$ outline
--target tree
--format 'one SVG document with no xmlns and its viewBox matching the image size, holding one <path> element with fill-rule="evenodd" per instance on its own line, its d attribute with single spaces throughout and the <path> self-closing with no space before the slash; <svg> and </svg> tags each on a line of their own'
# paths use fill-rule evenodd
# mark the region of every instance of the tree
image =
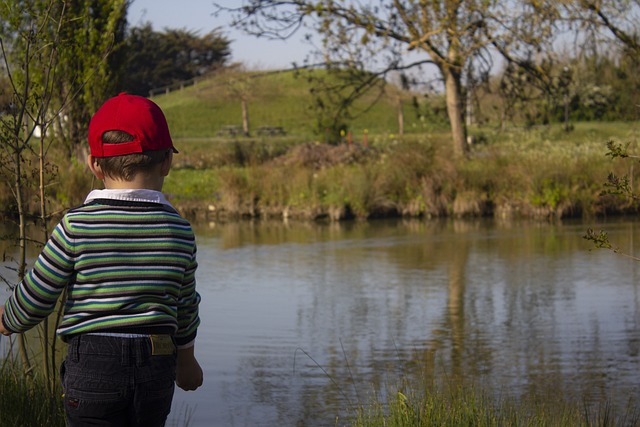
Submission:
<svg viewBox="0 0 640 427">
<path fill-rule="evenodd" d="M 59 105 L 65 105 L 64 119 L 58 122 L 58 131 L 65 136 L 71 156 L 86 138 L 87 124 L 91 116 L 106 99 L 116 94 L 119 88 L 123 62 L 123 53 L 122 49 L 126 27 L 126 13 L 131 0 L 72 0 L 56 3 L 57 7 L 66 7 L 67 18 L 61 28 L 61 42 L 64 48 L 60 53 L 60 83 L 57 97 Z"/>
<path fill-rule="evenodd" d="M 127 92 L 147 97 L 152 89 L 159 88 L 186 81 L 205 74 L 223 66 L 230 54 L 229 46 L 230 42 L 216 29 L 200 37 L 196 32 L 179 29 L 166 29 L 161 32 L 154 31 L 150 22 L 138 27 L 132 28 L 126 38 L 126 60 L 123 87 Z"/>
<path fill-rule="evenodd" d="M 640 52 L 640 40 L 637 31 L 638 20 L 640 19 L 640 0 L 573 0 L 565 2 L 566 9 L 570 15 L 570 18 L 580 23 L 585 30 L 599 32 L 604 29 L 618 41 L 628 48 L 633 50 L 637 53 Z"/>
<path fill-rule="evenodd" d="M 244 136 L 250 136 L 250 130 L 249 109 L 248 102 L 254 90 L 253 80 L 256 76 L 249 74 L 241 65 L 235 65 L 225 70 L 222 80 L 228 95 L 240 101 L 242 124 L 242 131 Z"/>
<path fill-rule="evenodd" d="M 338 143 L 344 139 L 344 135 L 348 132 L 349 122 L 359 114 L 365 114 L 373 104 L 366 105 L 362 111 L 355 112 L 353 107 L 356 100 L 365 93 L 377 92 L 374 102 L 383 95 L 386 86 L 385 82 L 377 75 L 356 67 L 328 67 L 328 70 L 300 69 L 296 70 L 296 77 L 305 78 L 310 87 L 311 102 L 309 106 L 309 110 L 315 123 L 314 132 L 319 136 L 323 136 L 328 143 Z"/>
<path fill-rule="evenodd" d="M 489 48 L 515 28 L 511 23 L 516 4 L 523 9 L 529 4 L 525 1 L 491 0 L 442 0 L 430 1 L 402 0 L 367 2 L 324 0 L 249 0 L 245 6 L 226 7 L 216 4 L 218 12 L 230 12 L 233 18 L 232 24 L 255 36 L 286 38 L 310 21 L 315 29 L 322 37 L 322 55 L 326 63 L 340 63 L 352 67 L 367 68 L 377 67 L 375 74 L 383 75 L 393 70 L 406 70 L 430 64 L 436 67 L 444 88 L 448 116 L 453 138 L 453 153 L 462 157 L 467 151 L 465 123 L 463 119 L 464 75 L 467 64 L 473 61 L 478 62 L 477 70 L 490 68 L 492 64 Z M 500 44 L 504 50 L 516 44 L 515 37 Z"/>
<path fill-rule="evenodd" d="M 3 87 L 10 95 L 10 102 L 3 107 L 3 112 L 0 116 L 0 180 L 4 181 L 11 190 L 14 204 L 18 233 L 16 244 L 19 249 L 16 264 L 17 279 L 22 281 L 26 272 L 26 248 L 31 240 L 27 235 L 27 223 L 31 213 L 28 206 L 29 198 L 38 200 L 44 241 L 48 237 L 47 222 L 46 189 L 51 179 L 51 166 L 45 159 L 52 140 L 46 135 L 56 113 L 52 112 L 57 86 L 60 82 L 59 61 L 62 48 L 62 28 L 68 18 L 66 7 L 53 0 L 18 1 L 12 5 L 4 4 L 0 9 L 0 20 L 4 25 L 0 26 L 0 46 L 2 66 L 7 75 Z M 44 360 L 42 366 L 51 391 L 55 382 L 56 362 L 56 339 L 50 336 L 47 320 L 41 328 L 42 337 L 41 348 Z M 18 340 L 23 367 L 26 373 L 30 372 L 31 362 L 25 338 L 21 335 Z M 36 139 L 37 130 L 41 135 Z"/>
<path fill-rule="evenodd" d="M 18 227 L 16 269 L 18 282 L 24 278 L 26 271 L 26 249 L 28 245 L 40 245 L 48 239 L 50 220 L 48 205 L 59 165 L 54 165 L 50 159 L 51 150 L 60 146 L 73 132 L 86 127 L 88 120 L 84 119 L 112 88 L 116 81 L 116 69 L 108 59 L 123 23 L 128 3 L 124 0 L 99 1 L 15 0 L 0 3 L 0 67 L 4 73 L 1 85 L 2 91 L 9 94 L 0 109 L 0 180 L 11 190 L 13 213 Z M 41 354 L 44 360 L 41 364 L 53 394 L 57 368 L 56 337 L 51 334 L 47 318 L 40 326 L 41 347 L 37 354 Z M 18 338 L 23 368 L 29 374 L 32 354 L 27 351 L 25 337 L 21 334 Z M 40 224 L 41 240 L 27 235 L 27 224 L 35 219 Z M 66 123 L 75 125 L 54 128 L 56 123 Z M 3 281 L 11 286 L 16 283 L 0 276 Z M 63 116 L 69 117 L 69 121 L 57 120 Z"/>
</svg>

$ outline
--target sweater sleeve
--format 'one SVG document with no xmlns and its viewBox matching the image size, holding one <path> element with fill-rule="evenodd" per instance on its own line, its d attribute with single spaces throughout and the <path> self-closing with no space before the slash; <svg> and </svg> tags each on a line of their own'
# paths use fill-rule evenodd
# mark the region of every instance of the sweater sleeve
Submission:
<svg viewBox="0 0 640 427">
<path fill-rule="evenodd" d="M 200 295 L 196 292 L 196 283 L 195 274 L 197 269 L 196 250 L 194 245 L 194 251 L 191 263 L 185 272 L 182 286 L 177 304 L 177 312 L 178 330 L 176 334 L 176 341 L 178 348 L 186 348 L 192 346 L 197 333 L 197 329 L 200 323 L 199 312 Z"/>
<path fill-rule="evenodd" d="M 54 310 L 58 299 L 73 274 L 73 245 L 64 219 L 54 230 L 49 240 L 46 244 L 32 268 L 18 285 L 14 289 L 13 293 L 6 302 L 2 322 L 9 331 L 16 333 L 22 333 L 36 326 Z"/>
</svg>

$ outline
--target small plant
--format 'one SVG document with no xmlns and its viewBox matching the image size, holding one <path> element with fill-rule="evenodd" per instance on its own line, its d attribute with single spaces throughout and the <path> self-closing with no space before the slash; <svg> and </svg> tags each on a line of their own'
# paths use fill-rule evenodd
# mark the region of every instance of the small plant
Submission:
<svg viewBox="0 0 640 427">
<path fill-rule="evenodd" d="M 619 176 L 610 171 L 607 177 L 602 194 L 618 196 L 627 198 L 632 206 L 635 205 L 639 197 L 633 185 L 633 178 L 627 175 Z M 640 258 L 624 252 L 610 242 L 608 235 L 605 231 L 601 230 L 596 233 L 592 228 L 588 228 L 583 238 L 593 243 L 597 249 L 606 249 L 610 250 L 614 253 L 619 254 L 632 259 L 640 261 Z M 618 158 L 625 159 L 638 159 L 640 156 L 630 154 L 629 149 L 630 143 L 622 144 L 609 140 L 606 145 L 608 150 L 605 155 L 614 159 Z"/>
</svg>

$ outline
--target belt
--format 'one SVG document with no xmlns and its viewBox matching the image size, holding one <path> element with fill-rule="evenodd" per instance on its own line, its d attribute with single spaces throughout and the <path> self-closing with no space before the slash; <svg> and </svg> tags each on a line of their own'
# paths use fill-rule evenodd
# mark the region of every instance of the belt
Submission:
<svg viewBox="0 0 640 427">
<path fill-rule="evenodd" d="M 160 334 L 149 334 L 127 333 L 96 332 L 95 332 L 83 334 L 85 335 L 94 336 L 99 336 L 121 338 L 129 339 L 144 338 L 149 338 L 151 345 L 151 355 L 170 355 L 176 353 L 176 347 L 172 335 Z"/>
</svg>

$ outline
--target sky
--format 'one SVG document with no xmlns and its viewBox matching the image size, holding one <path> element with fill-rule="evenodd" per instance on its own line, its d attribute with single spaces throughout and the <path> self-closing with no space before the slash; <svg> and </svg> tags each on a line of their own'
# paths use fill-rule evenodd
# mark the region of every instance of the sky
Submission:
<svg viewBox="0 0 640 427">
<path fill-rule="evenodd" d="M 308 45 L 302 42 L 302 34 L 295 39 L 290 39 L 286 41 L 259 39 L 254 36 L 245 35 L 229 26 L 229 16 L 221 16 L 217 18 L 213 16 L 214 9 L 213 0 L 133 0 L 128 10 L 127 20 L 131 26 L 137 26 L 150 21 L 155 31 L 160 31 L 165 28 L 194 30 L 203 35 L 216 28 L 220 28 L 222 34 L 230 40 L 231 62 L 242 62 L 247 68 L 263 70 L 290 68 L 293 62 L 301 65 L 310 49 Z M 238 0 L 217 1 L 224 5 L 231 6 L 240 4 Z"/>
</svg>

